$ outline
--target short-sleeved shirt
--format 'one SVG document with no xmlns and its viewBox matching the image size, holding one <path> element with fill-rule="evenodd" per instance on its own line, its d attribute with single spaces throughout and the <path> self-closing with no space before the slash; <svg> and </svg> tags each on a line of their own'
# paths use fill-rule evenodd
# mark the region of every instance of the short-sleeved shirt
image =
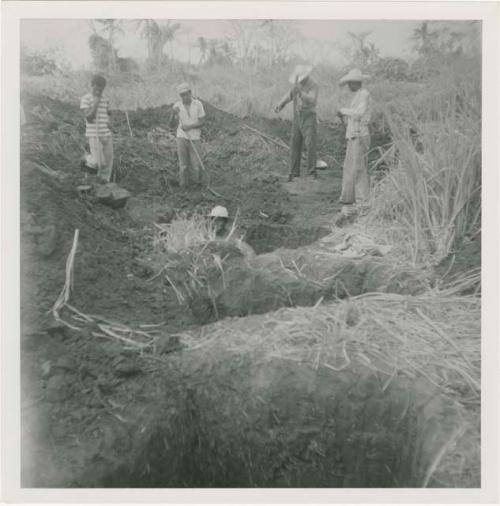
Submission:
<svg viewBox="0 0 500 506">
<path fill-rule="evenodd" d="M 196 122 L 205 117 L 205 113 L 202 102 L 193 98 L 189 106 L 184 105 L 182 101 L 178 101 L 173 105 L 179 109 L 179 125 L 177 131 L 177 137 L 194 140 L 199 140 L 201 136 L 201 129 L 197 128 L 189 130 L 186 132 L 181 128 L 181 124 L 188 125 Z"/>
<path fill-rule="evenodd" d="M 108 113 L 109 105 L 109 100 L 106 96 L 101 96 L 98 108 L 97 108 L 95 120 L 90 123 L 86 118 L 86 136 L 88 137 L 107 136 L 112 134 L 109 128 L 109 117 Z M 87 109 L 93 105 L 94 98 L 92 94 L 89 93 L 81 98 L 80 107 L 81 110 Z"/>
</svg>

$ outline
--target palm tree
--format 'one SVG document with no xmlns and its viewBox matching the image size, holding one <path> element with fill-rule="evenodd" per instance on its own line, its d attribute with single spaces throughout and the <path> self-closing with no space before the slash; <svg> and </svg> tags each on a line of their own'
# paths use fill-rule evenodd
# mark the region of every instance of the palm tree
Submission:
<svg viewBox="0 0 500 506">
<path fill-rule="evenodd" d="M 413 33 L 411 38 L 414 43 L 414 48 L 420 55 L 424 56 L 428 56 L 435 51 L 435 44 L 439 35 L 437 31 L 430 31 L 429 26 L 429 22 L 423 21 L 418 27 L 413 30 Z"/>
<path fill-rule="evenodd" d="M 142 37 L 146 39 L 147 43 L 148 59 L 154 67 L 159 67 L 163 59 L 163 51 L 166 44 L 174 39 L 175 34 L 180 27 L 180 23 L 173 23 L 169 20 L 167 20 L 166 24 L 159 24 L 156 20 L 150 19 L 145 19 L 141 20 L 138 20 L 137 25 L 141 32 Z"/>
<path fill-rule="evenodd" d="M 117 57 L 115 47 L 115 36 L 119 33 L 123 33 L 122 22 L 121 20 L 113 19 L 97 19 L 96 22 L 100 24 L 104 33 L 108 36 L 107 40 L 111 48 L 111 60 L 110 62 L 111 70 L 116 70 L 117 64 Z"/>
</svg>

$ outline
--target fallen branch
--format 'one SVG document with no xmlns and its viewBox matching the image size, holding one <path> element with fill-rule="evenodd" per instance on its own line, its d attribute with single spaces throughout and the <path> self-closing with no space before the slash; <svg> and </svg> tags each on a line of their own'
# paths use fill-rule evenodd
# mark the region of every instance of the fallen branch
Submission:
<svg viewBox="0 0 500 506">
<path fill-rule="evenodd" d="M 290 150 L 290 147 L 283 141 L 275 139 L 268 135 L 248 125 L 244 124 L 243 127 L 257 134 L 263 138 L 279 146 L 288 150 Z"/>
<path fill-rule="evenodd" d="M 66 276 L 64 285 L 62 290 L 54 305 L 51 310 L 54 317 L 57 321 L 61 321 L 59 315 L 59 311 L 65 306 L 68 301 L 70 297 L 71 291 L 73 288 L 73 281 L 74 261 L 78 244 L 79 233 L 79 229 L 76 229 L 74 235 L 72 247 L 66 262 Z"/>
<path fill-rule="evenodd" d="M 37 162 L 39 163 L 34 163 L 35 167 L 36 167 L 42 172 L 47 175 L 51 177 L 53 177 L 61 181 L 65 179 L 66 175 L 59 172 L 51 168 L 42 162 Z"/>
<path fill-rule="evenodd" d="M 251 127 L 248 125 L 244 124 L 243 127 L 249 130 L 265 139 L 270 142 L 276 145 L 285 149 L 290 150 L 290 146 L 289 146 L 283 141 L 279 139 L 276 139 L 262 132 L 255 128 Z M 334 156 L 330 154 L 325 154 L 319 153 L 317 154 L 323 158 L 329 158 L 342 169 L 343 165 L 339 162 L 337 160 Z M 305 156 L 302 157 L 305 158 Z"/>
</svg>

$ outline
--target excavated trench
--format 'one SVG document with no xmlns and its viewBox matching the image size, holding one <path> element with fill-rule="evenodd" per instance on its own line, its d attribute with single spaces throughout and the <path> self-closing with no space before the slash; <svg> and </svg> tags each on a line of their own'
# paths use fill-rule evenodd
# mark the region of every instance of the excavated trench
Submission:
<svg viewBox="0 0 500 506">
<path fill-rule="evenodd" d="M 260 223 L 248 228 L 245 234 L 245 240 L 254 250 L 257 255 L 261 254 L 271 252 L 279 248 L 284 248 L 295 249 L 299 247 L 308 245 L 325 236 L 330 232 L 327 228 L 323 227 L 300 228 L 288 225 L 283 225 Z"/>
<path fill-rule="evenodd" d="M 458 419 L 454 406 L 437 394 L 432 385 L 423 380 L 410 380 L 403 375 L 386 380 L 361 364 L 353 362 L 348 368 L 335 371 L 314 368 L 300 363 L 255 356 L 252 351 L 233 351 L 230 328 L 227 337 L 213 348 L 205 349 L 201 340 L 199 352 L 179 353 L 170 361 L 161 390 L 163 400 L 150 415 L 150 422 L 146 431 L 133 436 L 131 446 L 121 464 L 96 481 L 95 486 L 110 487 L 309 487 L 419 487 L 428 481 L 426 475 L 433 459 Z M 223 299 L 218 299 L 219 308 L 244 307 L 245 314 L 265 312 L 287 304 L 280 299 L 266 297 L 265 288 L 276 282 L 268 266 L 253 288 L 248 283 L 248 272 L 240 266 L 232 279 L 230 269 L 226 273 Z M 261 225 L 249 231 L 246 239 L 258 251 L 268 251 L 271 246 L 305 247 L 327 233 L 324 229 L 301 231 L 287 227 Z M 252 299 L 264 301 L 259 307 L 252 307 L 252 301 L 237 296 L 250 290 Z M 303 305 L 316 301 L 320 292 L 315 291 Z M 355 294 L 364 288 L 360 285 L 351 289 Z M 304 291 L 304 285 L 297 285 L 297 293 Z M 288 234 L 279 235 L 286 227 Z M 341 267 L 345 273 L 348 262 Z"/>
<path fill-rule="evenodd" d="M 322 227 L 303 229 L 285 225 L 258 224 L 247 228 L 245 240 L 255 252 L 255 256 L 243 258 L 243 254 L 234 244 L 215 241 L 204 247 L 197 257 L 199 264 L 196 268 L 199 283 L 185 296 L 195 321 L 199 324 L 207 324 L 227 317 L 266 313 L 284 307 L 301 307 L 314 306 L 320 298 L 325 301 L 346 298 L 369 292 L 383 292 L 416 295 L 427 288 L 427 280 L 422 272 L 396 266 L 384 257 L 367 255 L 360 258 L 345 257 L 332 249 L 332 243 L 325 247 L 317 242 L 332 232 Z M 167 273 L 176 286 L 185 286 L 189 279 L 181 262 L 174 262 Z M 335 239 L 339 243 L 343 241 L 340 237 Z M 221 263 L 213 258 L 224 259 Z"/>
<path fill-rule="evenodd" d="M 434 395 L 426 382 L 396 379 L 384 390 L 378 377 L 358 368 L 335 373 L 279 363 L 272 363 L 257 367 L 246 360 L 238 360 L 238 373 L 234 365 L 216 364 L 222 369 L 208 378 L 204 375 L 209 369 L 198 371 L 197 376 L 184 378 L 184 383 L 168 391 L 169 400 L 156 418 L 152 428 L 136 440 L 135 446 L 120 466 L 107 474 L 96 486 L 111 487 L 328 487 L 334 488 L 365 487 L 389 488 L 396 487 L 420 487 L 428 481 L 428 471 L 434 458 L 456 423 L 454 408 Z M 236 357 L 224 357 L 234 362 Z"/>
</svg>

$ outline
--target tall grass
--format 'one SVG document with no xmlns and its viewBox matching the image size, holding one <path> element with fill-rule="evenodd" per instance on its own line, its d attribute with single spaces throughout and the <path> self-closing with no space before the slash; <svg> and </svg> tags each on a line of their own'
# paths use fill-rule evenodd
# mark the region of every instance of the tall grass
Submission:
<svg viewBox="0 0 500 506">
<path fill-rule="evenodd" d="M 481 229 L 481 94 L 480 70 L 470 61 L 468 67 L 451 68 L 438 79 L 428 83 L 425 89 L 419 94 L 391 102 L 385 109 L 385 116 L 391 131 L 397 154 L 397 161 L 386 178 L 380 182 L 374 190 L 371 223 L 386 224 L 387 233 L 405 250 L 406 256 L 416 265 L 434 263 L 447 256 L 464 237 Z"/>
<path fill-rule="evenodd" d="M 120 74 L 107 76 L 108 84 L 106 91 L 114 108 L 131 111 L 168 104 L 178 99 L 177 86 L 182 81 L 190 82 L 195 95 L 223 110 L 241 117 L 251 116 L 292 118 L 292 107 L 287 107 L 277 116 L 274 112 L 275 106 L 291 86 L 288 79 L 294 65 L 287 65 L 270 69 L 255 69 L 232 65 L 219 65 L 195 67 L 173 62 L 172 66 L 166 69 L 135 74 Z M 21 76 L 21 88 L 69 102 L 77 103 L 82 95 L 88 92 L 91 71 L 76 71 L 64 75 L 50 76 Z M 319 66 L 313 70 L 313 77 L 321 87 L 317 109 L 320 121 L 335 121 L 335 111 L 349 102 L 351 97 L 347 90 L 339 87 L 338 82 L 341 75 L 340 71 L 332 67 Z M 393 97 L 399 89 L 401 94 L 409 87 L 415 86 L 405 82 L 404 86 L 370 81 L 369 87 L 374 95 L 376 107 L 385 102 L 387 97 Z"/>
</svg>

